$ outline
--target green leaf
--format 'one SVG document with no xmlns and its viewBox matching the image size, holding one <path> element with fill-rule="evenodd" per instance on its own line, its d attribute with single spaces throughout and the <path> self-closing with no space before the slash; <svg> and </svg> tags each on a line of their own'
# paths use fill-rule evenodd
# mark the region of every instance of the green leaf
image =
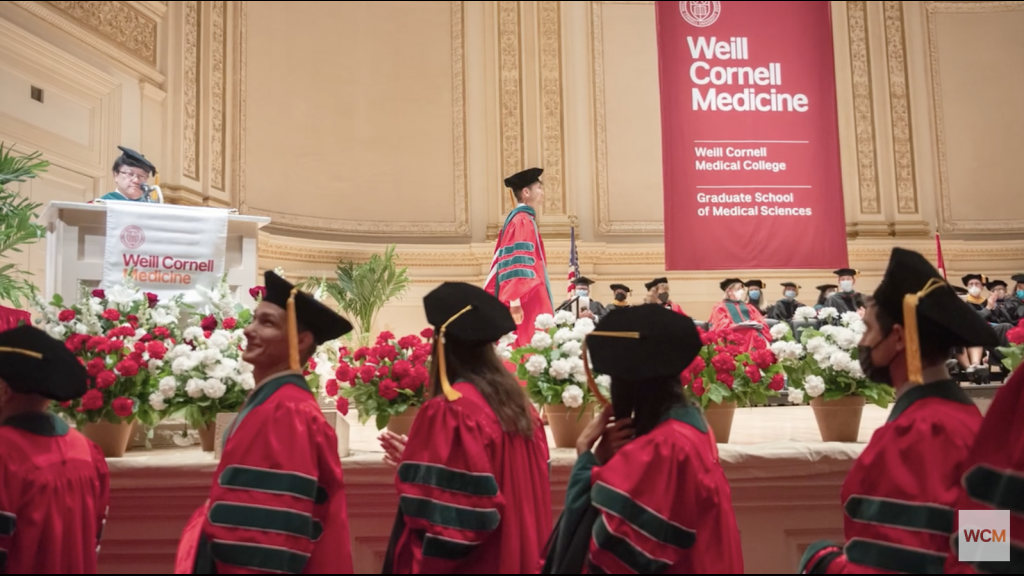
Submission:
<svg viewBox="0 0 1024 576">
<path fill-rule="evenodd" d="M 390 419 L 391 414 L 385 413 L 381 413 L 376 416 L 376 426 L 378 430 L 383 430 L 387 425 Z"/>
</svg>

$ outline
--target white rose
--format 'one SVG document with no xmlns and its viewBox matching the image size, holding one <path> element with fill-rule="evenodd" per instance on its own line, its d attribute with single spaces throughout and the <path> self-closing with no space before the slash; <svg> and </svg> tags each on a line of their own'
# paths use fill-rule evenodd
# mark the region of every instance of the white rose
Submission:
<svg viewBox="0 0 1024 576">
<path fill-rule="evenodd" d="M 797 404 L 801 404 L 804 399 L 804 391 L 800 389 L 794 388 L 788 388 L 788 400 L 792 403 Z"/>
<path fill-rule="evenodd" d="M 166 409 L 167 407 L 164 396 L 159 392 L 153 392 L 149 397 L 149 403 L 154 410 L 161 411 Z"/>
<path fill-rule="evenodd" d="M 54 324 L 47 326 L 46 331 L 52 338 L 59 340 L 63 340 L 66 334 L 67 330 L 64 326 L 57 324 Z"/>
<path fill-rule="evenodd" d="M 610 390 L 611 382 L 611 377 L 607 375 L 600 375 L 595 377 L 595 383 L 599 388 L 601 390 L 607 394 Z"/>
<path fill-rule="evenodd" d="M 84 335 L 89 333 L 89 329 L 87 325 L 81 322 L 75 322 L 74 326 L 74 330 L 76 334 Z"/>
<path fill-rule="evenodd" d="M 179 344 L 172 348 L 165 357 L 167 359 L 172 361 L 178 358 L 186 356 L 190 354 L 192 350 L 190 346 L 182 344 Z"/>
<path fill-rule="evenodd" d="M 552 338 L 548 333 L 539 331 L 534 334 L 530 346 L 538 350 L 545 350 L 550 348 L 552 344 Z"/>
<path fill-rule="evenodd" d="M 205 387 L 205 381 L 193 378 L 186 383 L 185 390 L 189 397 L 194 398 L 200 398 L 204 395 Z"/>
<path fill-rule="evenodd" d="M 823 307 L 818 313 L 818 318 L 822 320 L 826 321 L 830 320 L 839 316 L 839 313 L 837 309 L 833 307 Z"/>
<path fill-rule="evenodd" d="M 165 398 L 171 398 L 175 396 L 177 389 L 177 383 L 176 379 L 170 376 L 167 376 L 160 381 L 158 389 L 161 395 Z"/>
<path fill-rule="evenodd" d="M 832 354 L 829 359 L 829 363 L 834 370 L 845 372 L 849 372 L 854 363 L 851 358 L 849 353 L 845 351 L 837 351 Z"/>
<path fill-rule="evenodd" d="M 241 379 L 241 385 L 243 390 L 250 391 L 255 387 L 255 383 L 253 375 L 250 371 L 247 373 L 243 373 Z"/>
<path fill-rule="evenodd" d="M 254 371 L 254 366 L 247 362 L 243 361 L 239 361 L 239 369 L 242 374 L 250 374 Z"/>
<path fill-rule="evenodd" d="M 771 328 L 770 334 L 774 340 L 778 340 L 782 338 L 790 333 L 790 329 L 788 324 L 784 322 L 780 322 Z"/>
<path fill-rule="evenodd" d="M 511 332 L 503 336 L 499 339 L 499 343 L 507 345 L 511 347 L 511 346 L 517 342 L 518 338 L 518 334 L 515 332 Z"/>
<path fill-rule="evenodd" d="M 159 370 L 163 368 L 164 364 L 164 360 L 154 359 L 148 359 L 148 367 L 152 375 L 156 375 Z"/>
<path fill-rule="evenodd" d="M 589 318 L 581 318 L 576 321 L 574 328 L 574 335 L 577 339 L 582 340 L 589 334 L 595 330 L 595 323 Z"/>
<path fill-rule="evenodd" d="M 850 350 L 854 348 L 858 345 L 862 335 L 855 332 L 849 328 L 841 328 L 841 331 L 834 336 L 837 345 L 844 350 Z"/>
<path fill-rule="evenodd" d="M 204 389 L 206 396 L 212 399 L 219 399 L 226 393 L 227 389 L 225 385 L 218 379 L 211 378 L 206 380 L 204 387 Z"/>
<path fill-rule="evenodd" d="M 822 368 L 827 368 L 831 367 L 831 358 L 836 352 L 840 352 L 840 350 L 836 345 L 828 344 L 821 350 L 813 355 L 815 360 Z"/>
<path fill-rule="evenodd" d="M 560 346 L 566 342 L 576 339 L 575 335 L 573 330 L 569 328 L 560 328 L 556 333 L 554 337 L 554 343 L 559 346 Z"/>
<path fill-rule="evenodd" d="M 554 380 L 563 380 L 569 377 L 572 372 L 572 364 L 566 359 L 562 359 L 553 361 L 549 370 L 548 373 Z"/>
<path fill-rule="evenodd" d="M 846 312 L 841 315 L 841 319 L 842 323 L 846 326 L 851 326 L 853 323 L 861 321 L 861 318 L 859 313 L 855 311 Z"/>
<path fill-rule="evenodd" d="M 537 316 L 535 320 L 535 328 L 538 330 L 545 331 L 550 329 L 555 326 L 554 317 L 553 315 L 544 313 Z"/>
<path fill-rule="evenodd" d="M 218 350 L 223 350 L 230 343 L 232 338 L 230 333 L 222 330 L 217 330 L 213 332 L 208 340 L 208 345 L 212 348 Z"/>
<path fill-rule="evenodd" d="M 97 316 L 103 313 L 104 309 L 103 304 L 101 299 L 95 297 L 91 297 L 89 301 L 89 307 L 93 315 Z"/>
<path fill-rule="evenodd" d="M 806 377 L 804 381 L 804 389 L 807 395 L 813 398 L 821 396 L 825 390 L 825 382 L 821 377 L 812 374 L 812 375 Z"/>
<path fill-rule="evenodd" d="M 201 327 L 193 326 L 186 329 L 183 334 L 183 339 L 186 341 L 197 341 L 204 338 L 204 332 Z"/>
<path fill-rule="evenodd" d="M 222 358 L 219 362 L 208 370 L 208 377 L 215 379 L 222 380 L 230 378 L 235 380 L 238 374 L 237 360 L 229 358 Z"/>
<path fill-rule="evenodd" d="M 564 343 L 561 347 L 561 351 L 567 356 L 574 358 L 580 357 L 582 352 L 582 345 L 579 341 L 573 340 Z"/>
<path fill-rule="evenodd" d="M 851 331 L 861 337 L 866 331 L 867 327 L 863 320 L 858 319 L 857 321 L 850 324 L 849 327 Z"/>
<path fill-rule="evenodd" d="M 827 341 L 822 337 L 815 337 L 810 339 L 807 343 L 807 349 L 808 353 L 813 354 L 817 354 L 824 350 L 828 345 Z"/>
<path fill-rule="evenodd" d="M 174 375 L 181 375 L 194 369 L 199 364 L 194 359 L 194 355 L 190 354 L 189 355 L 181 356 L 173 360 L 172 365 L 172 371 Z"/>
<path fill-rule="evenodd" d="M 866 377 L 861 367 L 859 361 L 852 361 L 848 371 L 848 372 L 852 378 L 859 379 Z"/>
<path fill-rule="evenodd" d="M 582 389 L 578 386 L 571 384 L 564 389 L 561 397 L 563 404 L 569 408 L 575 408 L 580 407 L 583 403 L 584 394 Z"/>
<path fill-rule="evenodd" d="M 536 377 L 540 375 L 547 367 L 547 361 L 545 357 L 541 355 L 533 355 L 526 361 L 525 367 L 530 375 Z"/>
<path fill-rule="evenodd" d="M 128 288 L 123 285 L 118 285 L 110 289 L 105 291 L 105 295 L 108 301 L 114 304 L 123 311 L 130 309 L 133 302 L 140 300 L 145 298 L 142 293 Z"/>
<path fill-rule="evenodd" d="M 816 310 L 811 307 L 805 306 L 797 309 L 794 315 L 795 319 L 802 320 L 807 320 L 811 319 L 816 318 L 818 314 Z"/>
<path fill-rule="evenodd" d="M 499 343 L 495 348 L 496 355 L 503 360 L 509 360 L 512 354 L 512 350 L 510 346 L 504 343 Z"/>
<path fill-rule="evenodd" d="M 169 313 L 164 307 L 157 307 L 152 310 L 150 314 L 151 320 L 158 326 L 167 326 L 177 322 L 176 318 Z"/>
<path fill-rule="evenodd" d="M 201 356 L 201 362 L 207 366 L 211 366 L 221 361 L 223 357 L 221 350 L 214 348 L 196 352 Z"/>
<path fill-rule="evenodd" d="M 566 310 L 562 310 L 557 313 L 554 317 L 554 323 L 559 326 L 573 325 L 576 320 L 576 316 L 571 312 Z"/>
</svg>

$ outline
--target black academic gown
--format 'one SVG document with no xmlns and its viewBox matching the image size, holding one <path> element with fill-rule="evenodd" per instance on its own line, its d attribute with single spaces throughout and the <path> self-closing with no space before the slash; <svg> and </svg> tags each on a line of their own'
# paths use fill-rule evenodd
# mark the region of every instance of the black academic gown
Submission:
<svg viewBox="0 0 1024 576">
<path fill-rule="evenodd" d="M 598 301 L 590 299 L 589 309 L 596 319 L 601 319 L 607 314 L 608 310 Z M 570 298 L 562 302 L 556 309 L 557 310 L 563 309 L 570 310 L 575 310 L 569 303 L 573 301 L 576 298 Z"/>
<path fill-rule="evenodd" d="M 769 318 L 784 322 L 790 322 L 795 316 L 796 309 L 806 306 L 804 304 L 794 299 L 783 298 L 777 301 L 775 305 L 770 310 L 768 314 Z"/>
<path fill-rule="evenodd" d="M 831 307 L 837 309 L 840 314 L 848 312 L 855 312 L 859 309 L 865 307 L 863 296 L 860 292 L 847 293 L 843 292 L 837 292 L 831 296 L 826 300 L 825 307 Z"/>
</svg>

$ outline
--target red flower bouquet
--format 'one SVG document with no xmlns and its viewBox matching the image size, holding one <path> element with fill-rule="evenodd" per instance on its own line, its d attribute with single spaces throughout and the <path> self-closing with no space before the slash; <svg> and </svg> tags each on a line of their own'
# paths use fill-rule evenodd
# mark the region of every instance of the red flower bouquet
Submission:
<svg viewBox="0 0 1024 576">
<path fill-rule="evenodd" d="M 698 356 L 682 375 L 683 385 L 691 391 L 705 409 L 711 403 L 720 404 L 734 400 L 738 406 L 751 406 L 766 403 L 769 396 L 777 396 L 785 385 L 784 371 L 773 353 L 762 339 L 756 339 L 754 350 L 745 350 L 739 346 L 742 340 L 731 331 L 700 331 L 703 345 Z"/>
<path fill-rule="evenodd" d="M 1024 359 L 1024 320 L 1021 320 L 1018 325 L 1007 332 L 1007 338 L 1009 345 L 1005 347 L 1001 347 L 997 349 L 1003 357 L 1002 362 L 1006 369 L 1012 372 L 1018 368 Z"/>
</svg>

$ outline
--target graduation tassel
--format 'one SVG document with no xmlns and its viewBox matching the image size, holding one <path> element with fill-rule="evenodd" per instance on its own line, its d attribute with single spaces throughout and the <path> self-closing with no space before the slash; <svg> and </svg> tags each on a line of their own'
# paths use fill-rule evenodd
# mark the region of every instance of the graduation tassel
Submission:
<svg viewBox="0 0 1024 576">
<path fill-rule="evenodd" d="M 292 288 L 287 304 L 287 324 L 289 352 L 289 366 L 292 371 L 300 371 L 299 361 L 298 338 L 298 326 L 296 314 L 296 309 L 295 298 L 298 288 Z"/>
<path fill-rule="evenodd" d="M 903 303 L 903 323 L 905 332 L 908 381 L 915 384 L 923 384 L 922 365 L 920 346 L 920 338 L 917 315 L 917 308 L 921 299 L 934 290 L 947 284 L 942 280 L 934 277 L 917 293 L 905 295 Z"/>
<path fill-rule="evenodd" d="M 591 336 L 616 337 L 640 339 L 640 332 L 604 332 L 596 331 L 591 333 L 584 338 L 582 348 L 583 361 L 587 380 L 588 387 L 603 408 L 609 405 L 610 401 L 603 396 L 596 384 L 589 363 L 589 356 L 587 348 L 587 339 Z"/>
<path fill-rule="evenodd" d="M 440 328 L 437 335 L 437 345 L 439 369 L 439 375 L 442 391 L 449 402 L 453 402 L 461 398 L 462 394 L 453 389 L 448 378 L 446 367 L 444 345 L 444 337 L 447 327 L 456 319 L 463 314 L 471 310 L 473 306 L 469 305 L 447 320 Z"/>
<path fill-rule="evenodd" d="M 6 352 L 19 354 L 41 360 L 43 359 L 43 355 L 41 353 L 29 350 L 17 348 L 5 347 L 0 346 L 0 352 Z"/>
</svg>

